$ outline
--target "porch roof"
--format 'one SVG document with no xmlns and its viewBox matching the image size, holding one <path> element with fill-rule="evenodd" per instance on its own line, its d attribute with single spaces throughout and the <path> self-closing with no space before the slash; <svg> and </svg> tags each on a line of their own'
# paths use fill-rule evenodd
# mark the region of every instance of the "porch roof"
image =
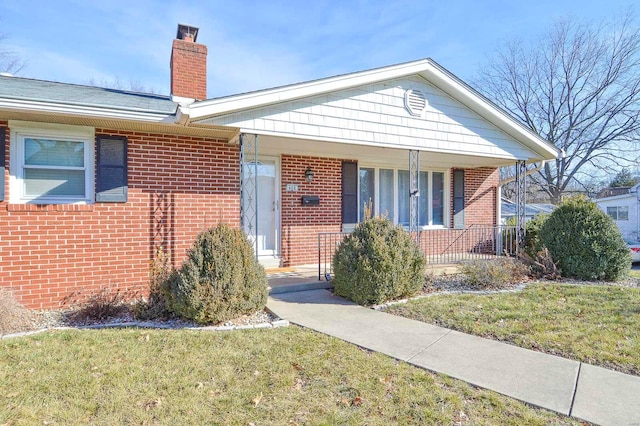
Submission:
<svg viewBox="0 0 640 426">
<path fill-rule="evenodd" d="M 538 161 L 558 158 L 559 150 L 431 59 L 423 59 L 417 61 L 242 94 L 195 102 L 190 105 L 180 107 L 179 116 L 187 126 L 204 127 L 211 125 L 234 126 L 245 132 L 281 137 L 373 146 L 385 148 L 400 148 L 493 158 L 504 164 L 513 160 Z M 324 133 L 316 129 L 323 123 L 295 120 L 301 109 L 309 109 L 321 103 L 332 108 L 344 101 L 345 93 L 356 95 L 351 99 L 360 99 L 366 90 L 372 91 L 391 85 L 401 86 L 403 90 L 412 85 L 426 88 L 429 96 L 426 102 L 428 106 L 432 97 L 442 104 L 446 104 L 445 108 L 435 112 L 445 116 L 455 109 L 454 115 L 464 109 L 462 120 L 455 116 L 451 123 L 458 126 L 446 135 L 433 133 L 438 130 L 415 121 L 408 113 L 405 117 L 387 115 L 398 122 L 382 124 L 400 124 L 406 128 L 406 140 L 398 142 L 380 139 L 380 126 L 375 127 L 377 120 L 385 120 L 385 110 L 380 114 L 380 108 L 365 110 L 364 114 L 370 113 L 366 120 L 373 124 L 371 129 L 346 128 L 345 123 L 352 117 L 336 115 L 330 126 L 345 131 Z M 280 128 L 261 126 L 266 116 L 272 117 L 276 113 L 290 122 Z M 486 145 L 489 149 L 455 150 L 455 144 L 469 144 Z M 478 132 L 475 127 L 481 120 L 486 128 Z M 423 122 L 437 122 L 437 118 L 424 117 Z M 429 139 L 438 142 L 436 147 L 433 143 L 420 144 Z M 383 90 L 378 90 L 376 96 L 385 97 Z M 473 129 L 465 134 L 458 129 Z M 352 110 L 362 112 L 356 105 Z M 452 133 L 462 134 L 457 139 Z"/>
</svg>

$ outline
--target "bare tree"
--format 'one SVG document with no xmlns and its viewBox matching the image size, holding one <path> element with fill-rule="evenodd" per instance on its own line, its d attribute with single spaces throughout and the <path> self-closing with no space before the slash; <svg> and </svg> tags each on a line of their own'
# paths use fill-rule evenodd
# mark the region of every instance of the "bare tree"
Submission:
<svg viewBox="0 0 640 426">
<path fill-rule="evenodd" d="M 24 68 L 25 64 L 23 60 L 14 52 L 4 47 L 5 41 L 7 38 L 7 34 L 0 34 L 0 72 L 4 73 L 8 73 L 13 75 L 17 74 Z"/>
<path fill-rule="evenodd" d="M 542 40 L 530 45 L 517 41 L 506 44 L 480 72 L 475 84 L 494 101 L 537 133 L 564 151 L 564 157 L 546 164 L 544 168 L 531 175 L 533 182 L 538 185 L 554 203 L 560 202 L 563 194 L 590 175 L 584 172 L 591 166 L 600 168 L 625 166 L 635 155 L 633 148 L 640 129 L 640 30 L 635 23 L 632 13 L 628 12 L 620 19 L 611 24 L 604 23 L 598 26 L 569 19 L 557 22 Z"/>
</svg>

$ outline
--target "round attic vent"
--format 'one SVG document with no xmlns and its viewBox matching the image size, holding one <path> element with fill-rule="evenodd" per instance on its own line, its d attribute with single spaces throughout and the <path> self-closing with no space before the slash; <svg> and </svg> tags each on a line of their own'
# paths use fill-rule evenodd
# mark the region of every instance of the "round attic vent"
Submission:
<svg viewBox="0 0 640 426">
<path fill-rule="evenodd" d="M 427 101 L 425 96 L 423 92 L 419 90 L 415 89 L 408 89 L 405 93 L 405 106 L 410 113 L 415 116 L 421 116 L 425 110 L 427 105 Z"/>
</svg>

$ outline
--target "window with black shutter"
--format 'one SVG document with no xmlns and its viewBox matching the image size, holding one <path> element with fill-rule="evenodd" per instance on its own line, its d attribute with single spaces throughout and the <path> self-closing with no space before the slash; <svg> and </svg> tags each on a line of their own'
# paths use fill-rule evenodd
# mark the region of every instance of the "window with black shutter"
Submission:
<svg viewBox="0 0 640 426">
<path fill-rule="evenodd" d="M 104 136 L 102 135 L 97 137 L 97 159 L 96 192 L 96 202 L 126 202 L 128 194 L 127 177 L 127 138 L 118 136 Z"/>
<path fill-rule="evenodd" d="M 465 197 L 464 192 L 464 170 L 454 170 L 453 173 L 453 227 L 459 229 L 464 228 L 465 224 L 464 217 Z"/>
</svg>

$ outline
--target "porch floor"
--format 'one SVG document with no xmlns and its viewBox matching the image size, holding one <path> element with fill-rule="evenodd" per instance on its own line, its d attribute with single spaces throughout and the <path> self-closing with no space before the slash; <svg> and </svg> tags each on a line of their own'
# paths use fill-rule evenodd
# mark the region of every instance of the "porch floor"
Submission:
<svg viewBox="0 0 640 426">
<path fill-rule="evenodd" d="M 319 289 L 329 289 L 333 287 L 332 283 L 324 279 L 318 280 L 318 264 L 309 264 L 291 267 L 279 268 L 270 268 L 266 270 L 269 287 L 269 294 L 276 294 Z M 459 272 L 459 264 L 448 264 L 428 265 L 426 271 L 427 272 L 435 275 L 454 274 Z M 323 267 L 321 271 L 330 270 Z"/>
<path fill-rule="evenodd" d="M 269 294 L 274 294 L 308 290 L 315 289 L 326 289 L 334 287 L 329 281 L 318 279 L 318 264 L 310 264 L 308 265 L 301 265 L 293 267 L 277 268 L 266 269 L 266 272 L 269 285 Z"/>
</svg>

